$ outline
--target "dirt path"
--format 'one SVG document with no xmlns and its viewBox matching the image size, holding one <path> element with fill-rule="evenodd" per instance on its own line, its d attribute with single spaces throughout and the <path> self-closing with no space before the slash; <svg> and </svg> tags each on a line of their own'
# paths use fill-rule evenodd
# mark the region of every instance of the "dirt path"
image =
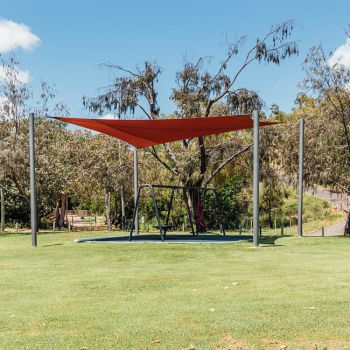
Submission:
<svg viewBox="0 0 350 350">
<path fill-rule="evenodd" d="M 343 235 L 346 222 L 346 220 L 342 220 L 325 228 L 324 229 L 324 236 L 336 236 Z M 320 230 L 310 233 L 311 236 L 321 236 L 322 234 L 322 230 Z"/>
<path fill-rule="evenodd" d="M 345 194 L 340 195 L 329 192 L 331 191 L 326 190 L 321 187 L 317 187 L 315 191 L 307 191 L 308 194 L 326 201 L 330 203 L 334 207 L 338 207 L 341 212 L 348 207 L 348 199 Z M 324 228 L 324 236 L 334 236 L 343 235 L 346 222 L 346 219 L 337 222 L 329 226 Z M 316 236 L 322 236 L 322 229 L 315 231 L 310 233 L 307 235 Z"/>
</svg>

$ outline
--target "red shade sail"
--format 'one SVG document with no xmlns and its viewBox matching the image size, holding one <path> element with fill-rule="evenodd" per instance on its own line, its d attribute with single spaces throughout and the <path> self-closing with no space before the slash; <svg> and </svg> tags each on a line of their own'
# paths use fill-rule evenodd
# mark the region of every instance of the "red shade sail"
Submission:
<svg viewBox="0 0 350 350">
<path fill-rule="evenodd" d="M 138 148 L 142 148 L 170 142 L 202 136 L 218 134 L 227 132 L 253 128 L 253 121 L 250 115 L 235 115 L 231 116 L 224 116 L 200 118 L 167 119 L 151 120 L 123 120 L 76 118 L 52 117 L 59 120 L 106 134 L 124 141 Z M 275 124 L 274 122 L 261 121 L 260 126 Z"/>
</svg>

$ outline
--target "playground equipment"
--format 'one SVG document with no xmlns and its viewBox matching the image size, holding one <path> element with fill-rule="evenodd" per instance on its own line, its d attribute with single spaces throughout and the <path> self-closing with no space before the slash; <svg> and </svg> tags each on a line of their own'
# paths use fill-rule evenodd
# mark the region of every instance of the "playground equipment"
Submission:
<svg viewBox="0 0 350 350">
<path fill-rule="evenodd" d="M 254 138 L 253 167 L 253 222 L 254 226 L 253 235 L 253 246 L 259 246 L 259 127 L 272 125 L 277 122 L 259 121 L 259 111 L 255 111 L 250 115 L 231 115 L 211 117 L 149 120 L 117 120 L 78 118 L 50 117 L 52 118 L 87 128 L 122 140 L 135 147 L 135 162 L 136 174 L 134 171 L 135 183 L 137 183 L 137 148 L 144 148 L 170 142 L 217 134 L 246 129 L 253 129 Z M 36 195 L 35 184 L 34 114 L 31 114 L 29 120 L 30 171 L 31 195 L 31 215 L 32 245 L 37 246 L 37 240 Z M 137 209 L 133 215 L 137 216 Z M 135 199 L 137 195 L 135 192 Z"/>
<path fill-rule="evenodd" d="M 217 193 L 215 189 L 211 188 L 181 186 L 161 185 L 143 184 L 138 187 L 130 233 L 129 240 L 131 240 L 133 235 L 134 227 L 136 227 L 138 209 L 141 192 L 144 189 L 149 189 L 153 203 L 154 212 L 157 222 L 156 228 L 159 230 L 161 240 L 165 239 L 167 231 L 173 227 L 169 222 L 170 214 L 172 209 L 175 193 L 175 191 L 183 191 L 183 198 L 186 205 L 187 213 L 193 237 L 194 236 L 206 231 L 206 227 L 204 219 L 204 199 L 207 192 L 212 191 L 214 194 L 216 201 L 216 211 L 220 224 L 220 232 L 225 236 L 225 231 L 222 219 L 220 201 Z M 155 188 L 160 189 L 170 189 L 172 190 L 170 199 L 168 204 L 166 217 L 165 220 L 161 220 L 156 199 Z M 198 202 L 195 207 L 196 210 L 192 211 L 188 201 L 190 197 L 197 198 Z M 194 215 L 195 229 L 193 223 L 193 217 Z"/>
</svg>

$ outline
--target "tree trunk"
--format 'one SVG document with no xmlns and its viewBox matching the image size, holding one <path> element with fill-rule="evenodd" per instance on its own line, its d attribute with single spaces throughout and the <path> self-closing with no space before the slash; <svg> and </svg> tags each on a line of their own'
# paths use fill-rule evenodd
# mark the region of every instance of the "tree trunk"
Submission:
<svg viewBox="0 0 350 350">
<path fill-rule="evenodd" d="M 114 202 L 113 215 L 112 221 L 112 225 L 115 225 L 116 228 L 119 222 L 119 221 L 118 203 L 119 203 L 118 193 L 117 191 L 113 191 Z"/>
<path fill-rule="evenodd" d="M 63 193 L 60 195 L 61 199 L 61 205 L 60 214 L 59 227 L 64 227 L 64 223 L 66 214 L 67 206 L 67 195 Z"/>
<path fill-rule="evenodd" d="M 193 221 L 191 207 L 192 207 L 191 203 L 192 203 L 190 199 L 187 194 L 186 190 L 183 190 L 182 194 L 183 196 L 183 201 L 185 202 L 187 214 L 187 218 L 188 222 L 187 223 L 190 228 L 193 235 L 195 234 L 195 231 L 193 225 Z"/>
<path fill-rule="evenodd" d="M 4 191 L 2 187 L 0 189 L 0 200 L 1 206 L 0 204 L 1 218 L 0 231 L 4 232 L 5 230 L 5 205 L 4 201 L 5 201 L 4 195 Z"/>
<path fill-rule="evenodd" d="M 56 213 L 55 226 L 59 228 L 65 227 L 64 226 L 65 215 L 66 209 L 67 199 L 67 195 L 63 193 L 61 193 L 60 192 L 59 197 L 56 203 Z"/>
<path fill-rule="evenodd" d="M 207 231 L 206 223 L 205 222 L 205 216 L 204 199 L 202 195 L 202 191 L 198 190 L 191 190 L 190 192 L 190 196 L 192 208 L 195 218 L 196 231 L 199 233 L 202 233 Z"/>
<path fill-rule="evenodd" d="M 346 236 L 350 236 L 350 209 L 348 212 L 348 215 L 344 231 L 344 235 Z"/>
<path fill-rule="evenodd" d="M 106 190 L 105 195 L 105 213 L 107 225 L 109 231 L 112 231 L 111 211 L 111 192 Z"/>
<path fill-rule="evenodd" d="M 268 213 L 269 225 L 270 229 L 273 229 L 274 228 L 272 215 L 272 211 L 269 207 Z"/>
</svg>

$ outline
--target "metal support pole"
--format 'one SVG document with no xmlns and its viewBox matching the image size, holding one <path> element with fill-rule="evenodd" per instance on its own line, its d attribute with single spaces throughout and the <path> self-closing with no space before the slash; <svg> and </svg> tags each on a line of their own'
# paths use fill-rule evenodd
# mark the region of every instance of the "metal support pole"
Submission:
<svg viewBox="0 0 350 350">
<path fill-rule="evenodd" d="M 258 248 L 259 244 L 259 115 L 258 111 L 254 111 L 252 115 L 253 121 L 254 122 L 253 127 L 253 246 Z"/>
<path fill-rule="evenodd" d="M 37 246 L 37 205 L 36 200 L 35 177 L 35 127 L 34 123 L 35 119 L 34 117 L 34 113 L 30 113 L 29 118 L 29 140 L 30 162 L 30 198 L 31 220 L 31 226 L 32 246 L 35 247 Z"/>
<path fill-rule="evenodd" d="M 120 197 L 121 195 L 121 209 L 122 217 L 122 221 L 121 225 L 123 231 L 124 230 L 126 229 L 125 220 L 125 204 L 124 189 L 122 189 L 121 192 Z"/>
<path fill-rule="evenodd" d="M 138 213 L 138 209 L 136 203 L 137 199 L 139 182 L 138 179 L 138 151 L 136 147 L 134 147 L 134 198 L 135 218 L 135 235 L 139 235 L 139 230 Z"/>
<path fill-rule="evenodd" d="M 303 190 L 304 168 L 304 119 L 300 119 L 300 126 L 299 147 L 299 169 L 298 190 L 299 191 L 298 198 L 298 236 L 302 236 L 303 234 L 302 220 L 303 212 Z"/>
<path fill-rule="evenodd" d="M 4 191 L 2 187 L 0 189 L 0 203 L 1 218 L 0 231 L 4 232 L 5 230 L 5 205 L 4 201 L 5 201 L 4 195 Z"/>
</svg>

